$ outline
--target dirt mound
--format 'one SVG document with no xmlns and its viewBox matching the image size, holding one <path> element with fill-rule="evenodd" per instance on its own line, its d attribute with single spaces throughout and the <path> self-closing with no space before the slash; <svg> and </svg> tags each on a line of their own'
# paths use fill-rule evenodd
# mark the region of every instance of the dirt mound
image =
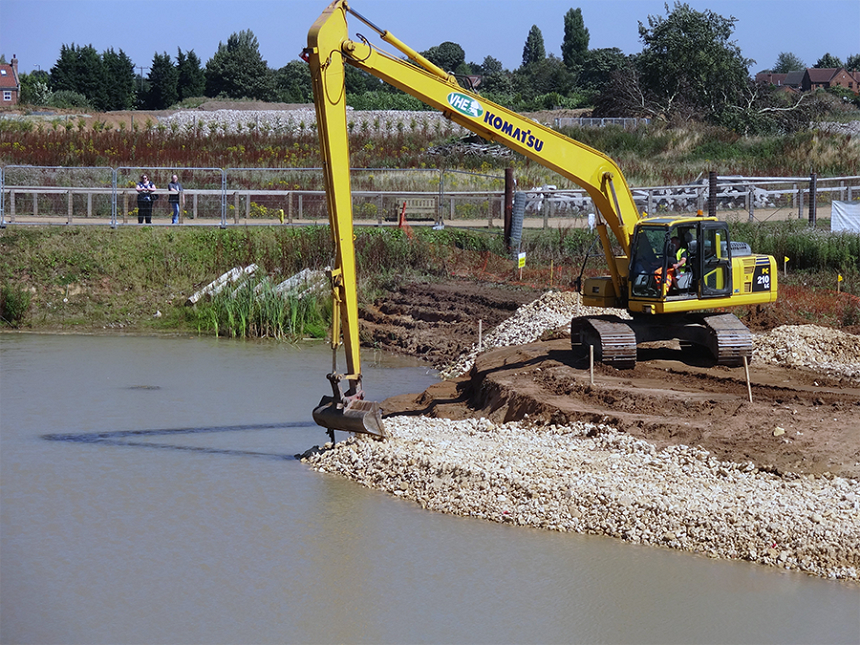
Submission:
<svg viewBox="0 0 860 645">
<path fill-rule="evenodd" d="M 386 415 L 416 414 L 457 419 L 486 417 L 498 422 L 525 419 L 556 423 L 583 421 L 606 424 L 660 446 L 676 444 L 700 446 L 720 459 L 753 463 L 767 471 L 860 476 L 860 383 L 852 377 L 851 366 L 860 367 L 857 336 L 807 325 L 798 329 L 778 329 L 756 341 L 761 355 L 751 364 L 749 391 L 744 370 L 712 365 L 710 357 L 669 343 L 640 349 L 636 369 L 619 371 L 602 365 L 595 366 L 593 385 L 586 356 L 574 351 L 564 330 L 544 332 L 542 341 L 495 348 L 477 355 L 469 376 L 440 382 L 423 393 L 390 398 L 381 404 Z M 542 295 L 531 290 L 457 282 L 442 284 L 411 285 L 380 300 L 363 313 L 362 334 L 368 344 L 425 358 L 438 367 L 472 351 L 478 339 L 477 320 L 482 320 L 485 335 L 512 317 L 519 307 Z M 849 370 L 826 369 L 836 364 Z"/>
</svg>

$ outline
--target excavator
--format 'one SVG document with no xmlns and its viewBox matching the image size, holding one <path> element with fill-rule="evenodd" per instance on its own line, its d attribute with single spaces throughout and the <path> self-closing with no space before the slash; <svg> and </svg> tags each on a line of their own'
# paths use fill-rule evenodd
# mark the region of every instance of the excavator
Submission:
<svg viewBox="0 0 860 645">
<path fill-rule="evenodd" d="M 610 275 L 587 278 L 581 286 L 582 305 L 628 311 L 629 317 L 612 314 L 578 317 L 571 321 L 571 342 L 574 348 L 592 347 L 595 359 L 620 369 L 634 367 L 639 343 L 674 340 L 707 348 L 718 365 L 744 365 L 752 356 L 752 335 L 739 319 L 724 308 L 772 303 L 777 297 L 777 266 L 773 256 L 753 254 L 747 244 L 730 241 L 728 225 L 712 216 L 649 216 L 638 211 L 631 191 L 618 165 L 605 154 L 488 100 L 460 85 L 457 78 L 354 10 L 346 0 L 334 0 L 311 27 L 302 57 L 310 65 L 332 236 L 336 250 L 335 265 L 329 270 L 334 306 L 332 338 L 333 370 L 328 376 L 333 395 L 324 397 L 313 413 L 314 420 L 329 431 L 340 430 L 386 436 L 378 403 L 365 400 L 361 382 L 345 77 L 345 65 L 351 65 L 421 100 L 455 123 L 489 141 L 499 143 L 572 181 L 588 193 L 597 211 L 596 228 Z M 373 45 L 363 35 L 349 36 L 347 15 L 354 17 L 400 53 L 400 57 Z M 338 374 L 336 355 L 342 341 L 346 355 L 346 373 Z"/>
</svg>

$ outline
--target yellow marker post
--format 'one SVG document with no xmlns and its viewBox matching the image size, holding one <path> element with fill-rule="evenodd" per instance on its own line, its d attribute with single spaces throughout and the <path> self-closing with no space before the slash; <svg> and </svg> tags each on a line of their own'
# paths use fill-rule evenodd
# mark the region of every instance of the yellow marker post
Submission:
<svg viewBox="0 0 860 645">
<path fill-rule="evenodd" d="M 838 274 L 837 283 L 837 292 L 840 292 L 841 288 L 841 282 L 843 282 L 843 278 L 841 274 Z"/>
<path fill-rule="evenodd" d="M 518 259 L 519 279 L 522 280 L 522 276 L 523 268 L 526 262 L 526 252 L 522 252 L 518 254 Z"/>
<path fill-rule="evenodd" d="M 787 274 L 787 263 L 788 263 L 790 258 L 786 256 L 784 256 L 784 274 Z"/>
</svg>

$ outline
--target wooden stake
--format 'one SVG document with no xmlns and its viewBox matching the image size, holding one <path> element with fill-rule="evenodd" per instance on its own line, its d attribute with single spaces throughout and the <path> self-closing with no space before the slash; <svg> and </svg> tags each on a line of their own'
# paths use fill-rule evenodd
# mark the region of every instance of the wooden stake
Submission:
<svg viewBox="0 0 860 645">
<path fill-rule="evenodd" d="M 482 319 L 479 319 L 478 324 L 478 352 L 482 352 Z"/>
<path fill-rule="evenodd" d="M 589 353 L 590 375 L 590 383 L 593 387 L 594 383 L 594 351 L 593 345 L 589 345 Z"/>
<path fill-rule="evenodd" d="M 749 371 L 747 357 L 743 355 L 743 361 L 745 372 L 746 380 L 748 391 L 748 397 L 750 404 L 753 401 L 752 396 Z"/>
</svg>

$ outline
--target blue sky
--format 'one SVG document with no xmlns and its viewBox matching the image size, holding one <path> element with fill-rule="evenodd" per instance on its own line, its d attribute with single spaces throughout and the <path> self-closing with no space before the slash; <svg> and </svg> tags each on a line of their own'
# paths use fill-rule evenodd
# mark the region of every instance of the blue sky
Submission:
<svg viewBox="0 0 860 645">
<path fill-rule="evenodd" d="M 50 70 L 56 61 L 62 44 L 93 45 L 99 53 L 109 48 L 122 49 L 146 73 L 155 52 L 176 56 L 177 48 L 194 51 L 204 64 L 232 33 L 250 28 L 259 41 L 261 54 L 271 68 L 278 68 L 297 58 L 306 43 L 307 30 L 329 2 L 325 0 L 0 0 L 0 51 L 8 60 L 16 54 L 21 71 Z M 482 62 L 487 54 L 499 59 L 508 70 L 519 66 L 529 27 L 537 24 L 543 35 L 547 52 L 560 56 L 564 14 L 571 8 L 581 8 L 592 48 L 617 47 L 627 54 L 640 52 L 638 22 L 647 23 L 648 15 L 665 16 L 665 1 L 673 8 L 675 0 L 355 0 L 350 5 L 377 26 L 390 31 L 419 52 L 449 40 L 464 47 L 467 61 Z M 843 59 L 860 52 L 860 0 L 686 0 L 692 8 L 738 19 L 733 36 L 745 57 L 757 60 L 750 68 L 751 74 L 774 65 L 780 52 L 792 52 L 811 67 L 826 52 Z M 371 37 L 372 31 L 353 18 L 350 29 Z"/>
</svg>

